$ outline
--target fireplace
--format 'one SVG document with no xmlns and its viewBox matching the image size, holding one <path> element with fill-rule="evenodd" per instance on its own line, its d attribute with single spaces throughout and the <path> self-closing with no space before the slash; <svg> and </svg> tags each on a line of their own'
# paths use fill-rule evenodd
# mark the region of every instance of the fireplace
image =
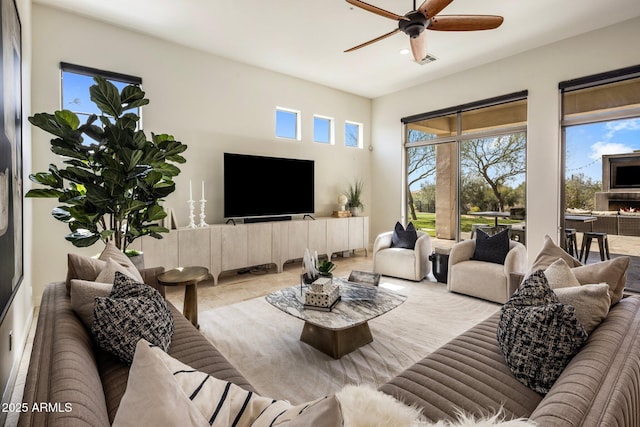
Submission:
<svg viewBox="0 0 640 427">
<path fill-rule="evenodd" d="M 602 211 L 640 209 L 640 152 L 636 151 L 632 153 L 609 155 L 602 155 L 603 174 L 602 179 L 602 191 L 595 194 L 595 210 Z"/>
</svg>

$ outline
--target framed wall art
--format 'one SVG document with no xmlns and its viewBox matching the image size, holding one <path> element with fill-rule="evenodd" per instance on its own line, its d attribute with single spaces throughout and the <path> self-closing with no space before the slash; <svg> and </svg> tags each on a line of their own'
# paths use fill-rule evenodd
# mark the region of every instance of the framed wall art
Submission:
<svg viewBox="0 0 640 427">
<path fill-rule="evenodd" d="M 0 323 L 3 321 L 9 306 L 23 278 L 23 202 L 22 152 L 21 39 L 21 26 L 16 5 L 14 0 L 0 0 L 0 33 L 2 38 L 0 57 L 0 311 Z"/>
</svg>

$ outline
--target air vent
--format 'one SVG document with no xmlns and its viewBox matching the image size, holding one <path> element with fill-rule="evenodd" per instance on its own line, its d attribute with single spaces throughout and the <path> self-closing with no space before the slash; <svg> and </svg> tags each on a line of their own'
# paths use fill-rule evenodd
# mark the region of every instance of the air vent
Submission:
<svg viewBox="0 0 640 427">
<path fill-rule="evenodd" d="M 414 61 L 420 65 L 424 65 L 435 61 L 438 59 L 435 56 L 428 54 L 420 61 Z"/>
</svg>

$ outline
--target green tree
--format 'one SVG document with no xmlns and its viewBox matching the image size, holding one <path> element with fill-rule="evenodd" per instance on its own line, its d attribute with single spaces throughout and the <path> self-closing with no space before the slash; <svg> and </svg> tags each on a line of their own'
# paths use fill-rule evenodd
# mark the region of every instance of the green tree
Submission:
<svg viewBox="0 0 640 427">
<path fill-rule="evenodd" d="M 413 194 L 411 190 L 412 186 L 420 182 L 425 180 L 436 173 L 436 145 L 424 145 L 413 147 L 407 150 L 407 188 L 408 206 L 412 220 L 417 219 Z M 432 137 L 424 132 L 413 129 L 408 130 L 407 138 L 409 143 L 432 139 Z"/>
<path fill-rule="evenodd" d="M 568 179 L 565 180 L 565 206 L 568 208 L 577 208 L 593 210 L 595 207 L 595 193 L 601 191 L 602 187 L 600 181 L 594 181 L 589 177 L 585 176 L 584 173 L 571 175 Z"/>
<path fill-rule="evenodd" d="M 503 135 L 491 138 L 481 138 L 464 141 L 461 145 L 461 162 L 463 173 L 479 176 L 488 184 L 495 198 L 497 210 L 502 211 L 508 203 L 505 192 L 509 188 L 508 184 L 524 174 L 526 169 L 525 153 L 526 145 L 526 138 L 524 133 L 514 133 L 516 134 Z"/>
</svg>

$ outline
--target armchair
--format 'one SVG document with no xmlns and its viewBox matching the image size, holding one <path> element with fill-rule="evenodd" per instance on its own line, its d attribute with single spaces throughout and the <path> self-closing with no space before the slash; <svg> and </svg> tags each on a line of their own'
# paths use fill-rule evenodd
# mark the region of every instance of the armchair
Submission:
<svg viewBox="0 0 640 427">
<path fill-rule="evenodd" d="M 527 264 L 527 257 L 525 245 L 510 239 L 508 252 L 503 264 L 474 260 L 470 259 L 474 256 L 476 240 L 464 240 L 453 245 L 449 257 L 447 289 L 451 291 L 476 297 L 499 303 L 505 303 L 520 284 L 510 281 L 510 273 L 525 273 Z"/>
<path fill-rule="evenodd" d="M 375 273 L 415 281 L 419 281 L 426 277 L 431 271 L 431 263 L 428 259 L 431 252 L 431 239 L 429 235 L 423 232 L 417 231 L 418 238 L 416 241 L 414 249 L 407 249 L 395 247 L 391 247 L 393 231 L 383 233 L 377 236 L 374 242 L 373 249 L 373 269 Z"/>
</svg>

